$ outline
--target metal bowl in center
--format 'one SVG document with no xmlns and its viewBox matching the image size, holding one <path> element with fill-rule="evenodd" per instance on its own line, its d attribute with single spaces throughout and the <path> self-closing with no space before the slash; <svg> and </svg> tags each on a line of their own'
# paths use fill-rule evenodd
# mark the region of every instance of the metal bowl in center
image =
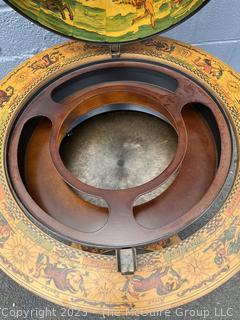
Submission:
<svg viewBox="0 0 240 320">
<path fill-rule="evenodd" d="M 131 105 L 119 105 L 118 108 L 123 110 L 116 111 L 116 105 L 113 112 L 105 108 L 99 110 L 99 114 L 89 118 L 81 123 L 70 132 L 62 142 L 61 151 L 61 155 L 64 163 L 70 172 L 83 182 L 98 188 L 115 190 L 132 188 L 141 185 L 150 181 L 162 173 L 168 166 L 172 160 L 176 151 L 177 145 L 177 134 L 171 125 L 162 119 L 152 114 L 146 113 L 147 109 Z M 136 200 L 135 206 L 151 200 L 163 192 L 175 178 L 173 177 L 155 190 L 140 197 Z M 96 205 L 107 207 L 106 203 L 103 199 L 95 197 L 82 193 L 82 198 Z"/>
</svg>

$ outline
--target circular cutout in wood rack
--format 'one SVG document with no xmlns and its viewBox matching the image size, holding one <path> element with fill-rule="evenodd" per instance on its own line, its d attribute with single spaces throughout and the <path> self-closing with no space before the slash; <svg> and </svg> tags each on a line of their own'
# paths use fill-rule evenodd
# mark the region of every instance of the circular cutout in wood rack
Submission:
<svg viewBox="0 0 240 320">
<path fill-rule="evenodd" d="M 61 305 L 100 314 L 106 310 L 125 315 L 130 309 L 138 313 L 162 310 L 188 302 L 209 292 L 224 282 L 239 270 L 239 172 L 237 160 L 238 156 L 240 83 L 238 74 L 220 61 L 200 50 L 178 42 L 162 38 L 144 43 L 123 47 L 120 59 L 112 60 L 107 48 L 73 42 L 57 46 L 36 56 L 14 70 L 1 84 L 1 150 L 1 268 L 20 284 L 46 299 Z M 82 182 L 66 168 L 60 150 L 69 133 L 86 122 L 110 112 L 121 112 L 123 108 L 127 112 L 139 112 L 147 114 L 167 123 L 177 135 L 177 146 L 171 162 L 149 182 L 126 189 L 102 188 Z M 209 212 L 214 216 L 199 230 L 174 245 L 137 254 L 137 269 L 134 275 L 124 275 L 118 272 L 116 257 L 74 248 L 65 243 L 69 240 L 93 247 L 115 248 L 146 246 L 186 230 L 197 218 L 204 217 Z M 160 187 L 171 177 L 171 183 L 153 199 L 146 198 L 139 204 L 134 201 Z M 81 194 L 104 199 L 106 206 L 98 206 Z M 53 63 L 48 65 L 42 63 L 46 55 L 55 57 Z M 79 214 L 70 210 L 76 205 Z M 181 210 L 174 207 L 179 201 Z M 49 269 L 55 273 L 48 274 Z M 64 275 L 63 281 L 58 280 Z"/>
</svg>

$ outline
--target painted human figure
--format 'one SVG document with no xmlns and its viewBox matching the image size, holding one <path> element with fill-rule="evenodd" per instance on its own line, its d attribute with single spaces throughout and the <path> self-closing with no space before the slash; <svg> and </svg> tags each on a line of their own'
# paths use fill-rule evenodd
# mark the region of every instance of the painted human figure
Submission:
<svg viewBox="0 0 240 320">
<path fill-rule="evenodd" d="M 171 0 L 170 6 L 171 6 L 172 9 L 174 6 L 179 6 L 181 4 L 182 0 Z"/>
<path fill-rule="evenodd" d="M 200 57 L 196 59 L 195 58 L 194 63 L 195 65 L 200 68 L 206 73 L 215 77 L 218 79 L 222 76 L 223 72 L 223 70 L 218 66 L 213 64 L 213 62 L 209 59 L 201 59 Z"/>
<path fill-rule="evenodd" d="M 45 8 L 53 12 L 60 12 L 61 15 L 63 20 L 67 20 L 66 19 L 65 11 L 67 10 L 69 14 L 70 19 L 73 20 L 74 16 L 70 6 L 62 0 L 40 0 L 40 4 Z"/>
<path fill-rule="evenodd" d="M 138 21 L 145 18 L 146 17 L 150 16 L 151 25 L 154 29 L 156 25 L 155 18 L 155 13 L 153 4 L 154 0 L 133 0 L 133 5 L 138 9 L 144 7 L 145 11 L 142 15 L 139 16 L 134 19 L 133 18 L 132 24 L 133 24 Z"/>
</svg>

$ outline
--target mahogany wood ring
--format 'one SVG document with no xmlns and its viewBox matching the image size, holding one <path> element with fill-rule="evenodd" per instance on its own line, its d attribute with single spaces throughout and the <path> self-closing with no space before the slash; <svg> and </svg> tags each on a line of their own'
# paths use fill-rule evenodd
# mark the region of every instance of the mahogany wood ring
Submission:
<svg viewBox="0 0 240 320">
<path fill-rule="evenodd" d="M 30 103 L 20 119 L 13 133 L 9 151 L 11 156 L 9 160 L 11 177 L 18 194 L 25 194 L 23 198 L 28 199 L 26 205 L 31 213 L 47 226 L 70 239 L 96 246 L 106 246 L 117 247 L 134 246 L 159 239 L 167 236 L 180 230 L 198 217 L 211 203 L 223 184 L 228 171 L 231 152 L 227 152 L 225 158 L 221 157 L 220 162 L 221 174 L 217 174 L 209 191 L 199 203 L 182 217 L 178 217 L 166 225 L 154 229 L 145 227 L 141 224 L 137 223 L 133 215 L 133 203 L 137 197 L 154 189 L 160 185 L 179 169 L 186 153 L 187 143 L 187 135 L 185 125 L 181 115 L 182 108 L 190 101 L 206 104 L 211 110 L 216 118 L 222 138 L 221 143 L 225 150 L 230 151 L 230 137 L 223 119 L 214 100 L 203 90 L 190 80 L 175 72 L 164 67 L 138 62 L 110 62 L 87 67 L 73 72 L 57 80 L 41 91 L 39 95 Z M 84 184 L 71 175 L 62 163 L 59 153 L 59 147 L 62 139 L 72 122 L 79 114 L 82 102 L 86 103 L 85 113 L 99 106 L 87 105 L 90 100 L 101 93 L 114 91 L 131 92 L 131 88 L 142 97 L 150 97 L 151 107 L 157 111 L 161 110 L 163 114 L 167 117 L 178 133 L 178 149 L 174 159 L 170 165 L 160 176 L 141 186 L 125 190 L 103 190 Z M 102 197 L 108 204 L 110 212 L 109 217 L 105 225 L 95 232 L 83 232 L 64 226 L 50 217 L 29 198 L 18 173 L 14 172 L 17 165 L 17 150 L 22 128 L 28 120 L 39 115 L 47 117 L 51 120 L 53 126 L 50 141 L 50 153 L 55 167 L 62 178 L 72 187 L 83 192 Z M 60 103 L 53 102 L 51 96 L 54 89 L 75 76 L 96 69 L 116 67 L 127 67 L 131 65 L 165 73 L 172 76 L 178 80 L 178 87 L 175 93 L 144 83 L 135 82 L 116 82 L 97 85 L 81 90 L 71 97 L 66 99 Z M 161 107 L 158 106 L 161 99 Z"/>
</svg>

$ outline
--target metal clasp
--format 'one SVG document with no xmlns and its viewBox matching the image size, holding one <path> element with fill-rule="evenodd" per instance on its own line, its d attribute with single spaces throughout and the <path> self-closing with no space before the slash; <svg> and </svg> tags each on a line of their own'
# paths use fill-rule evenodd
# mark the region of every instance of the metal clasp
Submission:
<svg viewBox="0 0 240 320">
<path fill-rule="evenodd" d="M 126 249 L 118 249 L 116 252 L 117 257 L 118 271 L 122 273 L 124 275 L 130 275 L 135 273 L 137 267 L 136 256 L 136 249 L 134 248 L 128 248 Z"/>
<path fill-rule="evenodd" d="M 120 44 L 113 44 L 110 46 L 110 50 L 111 52 L 112 58 L 119 58 L 121 53 L 120 52 Z"/>
</svg>

